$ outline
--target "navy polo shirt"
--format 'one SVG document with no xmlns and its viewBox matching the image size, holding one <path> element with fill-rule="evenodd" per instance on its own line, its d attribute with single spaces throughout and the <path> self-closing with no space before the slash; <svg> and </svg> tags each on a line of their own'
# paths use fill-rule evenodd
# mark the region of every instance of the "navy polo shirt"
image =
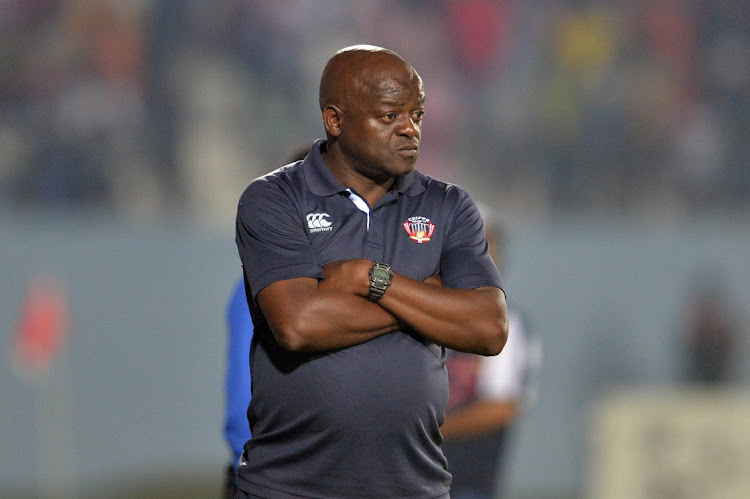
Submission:
<svg viewBox="0 0 750 499">
<path fill-rule="evenodd" d="M 317 140 L 305 160 L 288 165 L 253 181 L 242 195 L 238 207 L 236 240 L 244 270 L 248 300 L 255 328 L 251 349 L 252 399 L 247 413 L 253 436 L 246 444 L 238 471 L 238 483 L 243 491 L 264 497 L 441 497 L 448 493 L 451 478 L 440 445 L 442 441 L 439 428 L 443 421 L 448 396 L 445 349 L 411 331 L 396 331 L 352 347 L 318 354 L 291 353 L 278 346 L 255 300 L 259 291 L 275 281 L 301 277 L 323 278 L 322 266 L 334 261 L 362 258 L 390 263 L 394 271 L 419 281 L 439 273 L 444 286 L 469 289 L 484 286 L 502 287 L 502 278 L 491 260 L 478 208 L 465 190 L 414 171 L 397 179 L 389 192 L 372 207 L 333 177 L 320 155 L 326 141 Z"/>
</svg>

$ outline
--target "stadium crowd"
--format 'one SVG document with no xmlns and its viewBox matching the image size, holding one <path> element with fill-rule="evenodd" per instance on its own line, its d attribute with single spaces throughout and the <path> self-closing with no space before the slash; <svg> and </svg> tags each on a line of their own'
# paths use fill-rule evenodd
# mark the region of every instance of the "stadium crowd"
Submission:
<svg viewBox="0 0 750 499">
<path fill-rule="evenodd" d="M 169 0 L 116 1 L 8 0 L 0 3 L 0 158 L 0 206 L 70 208 L 91 207 L 125 217 L 155 217 L 183 211 L 212 221 L 231 221 L 236 198 L 248 180 L 277 166 L 279 152 L 323 135 L 318 112 L 313 106 L 320 64 L 338 47 L 359 42 L 388 46 L 411 60 L 429 84 L 421 171 L 467 186 L 484 199 L 501 199 L 504 207 L 542 215 L 563 210 L 686 215 L 747 209 L 750 190 L 750 3 L 733 0 L 463 0 L 395 0 L 356 2 L 341 0 L 223 0 L 216 2 Z"/>
</svg>

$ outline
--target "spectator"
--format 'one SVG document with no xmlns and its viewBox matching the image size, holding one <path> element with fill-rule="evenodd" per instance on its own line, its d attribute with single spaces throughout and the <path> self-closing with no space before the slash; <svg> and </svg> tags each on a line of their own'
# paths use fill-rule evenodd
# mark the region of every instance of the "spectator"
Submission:
<svg viewBox="0 0 750 499">
<path fill-rule="evenodd" d="M 731 354 L 737 338 L 736 326 L 725 291 L 719 284 L 710 282 L 711 277 L 706 277 L 702 272 L 695 286 L 692 286 L 684 308 L 682 336 L 685 350 L 685 378 L 688 382 L 703 384 L 722 384 L 729 380 L 731 369 Z"/>
<path fill-rule="evenodd" d="M 525 316 L 510 302 L 509 307 L 509 336 L 505 348 L 495 358 L 450 351 L 447 362 L 450 393 L 445 422 L 441 428 L 444 439 L 443 447 L 453 479 L 451 494 L 452 499 L 491 499 L 501 496 L 507 475 L 504 465 L 511 446 L 512 429 L 524 407 L 533 397 L 536 373 L 541 359 L 541 349 L 537 338 L 532 334 Z M 505 248 L 503 232 L 489 215 L 489 210 L 485 208 L 483 214 L 488 241 L 496 264 L 501 267 Z"/>
</svg>

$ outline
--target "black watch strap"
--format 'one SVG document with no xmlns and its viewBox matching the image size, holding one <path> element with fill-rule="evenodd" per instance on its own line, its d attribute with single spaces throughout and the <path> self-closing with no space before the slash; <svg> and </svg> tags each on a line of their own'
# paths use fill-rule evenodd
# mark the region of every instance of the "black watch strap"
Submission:
<svg viewBox="0 0 750 499">
<path fill-rule="evenodd" d="M 389 265 L 375 261 L 368 274 L 370 282 L 369 291 L 367 297 L 368 300 L 374 302 L 378 301 L 383 296 L 387 289 L 391 284 L 393 276 L 393 273 Z"/>
</svg>

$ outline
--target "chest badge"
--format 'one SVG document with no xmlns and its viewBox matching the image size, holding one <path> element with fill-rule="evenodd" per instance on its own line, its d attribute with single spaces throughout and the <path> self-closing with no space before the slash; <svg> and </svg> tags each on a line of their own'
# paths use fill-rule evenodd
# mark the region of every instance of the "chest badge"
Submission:
<svg viewBox="0 0 750 499">
<path fill-rule="evenodd" d="M 435 228 L 435 225 L 428 218 L 420 216 L 414 216 L 405 221 L 402 225 L 409 236 L 409 238 L 421 244 L 430 241 Z"/>
<path fill-rule="evenodd" d="M 329 220 L 330 216 L 328 213 L 310 213 L 306 215 L 308 227 L 310 233 L 333 231 L 332 222 Z"/>
</svg>

